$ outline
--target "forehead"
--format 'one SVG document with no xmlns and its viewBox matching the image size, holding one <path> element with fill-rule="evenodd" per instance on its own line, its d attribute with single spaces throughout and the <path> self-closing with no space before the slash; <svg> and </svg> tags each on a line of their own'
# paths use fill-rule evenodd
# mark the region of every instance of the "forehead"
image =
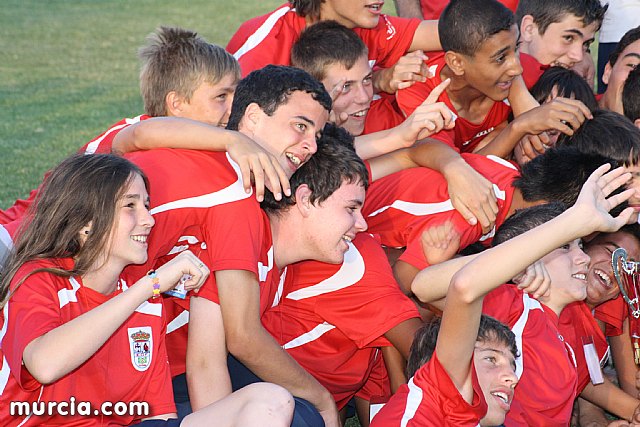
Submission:
<svg viewBox="0 0 640 427">
<path fill-rule="evenodd" d="M 239 81 L 239 79 L 232 73 L 227 73 L 215 83 L 211 81 L 206 80 L 202 81 L 195 91 L 217 91 L 221 90 L 230 91 L 234 91 Z"/>
<path fill-rule="evenodd" d="M 293 91 L 288 97 L 286 101 L 278 106 L 273 115 L 282 114 L 307 117 L 311 119 L 318 120 L 318 116 L 322 116 L 324 113 L 328 114 L 327 110 L 319 102 L 313 98 L 312 94 L 302 91 Z M 324 121 L 320 122 L 316 121 L 316 125 L 320 127 L 324 127 Z"/>
<path fill-rule="evenodd" d="M 515 23 L 510 29 L 501 31 L 489 37 L 481 43 L 474 56 L 475 58 L 482 57 L 490 57 L 502 49 L 513 47 L 515 50 L 515 46 L 519 37 L 519 32 Z"/>
<path fill-rule="evenodd" d="M 640 255 L 640 242 L 632 235 L 626 232 L 616 232 L 614 233 L 604 233 L 599 235 L 594 239 L 589 247 L 605 246 L 612 245 L 616 247 L 620 247 L 626 249 L 629 255 L 634 258 L 638 258 Z"/>
<path fill-rule="evenodd" d="M 336 83 L 341 79 L 345 79 L 348 81 L 360 81 L 369 75 L 372 71 L 367 55 L 363 55 L 357 59 L 352 67 L 348 70 L 343 64 L 337 63 L 333 63 L 326 66 L 324 72 L 325 77 L 322 82 Z"/>
<path fill-rule="evenodd" d="M 338 203 L 364 203 L 365 195 L 365 189 L 360 181 L 355 182 L 349 182 L 345 180 L 342 184 L 327 200 Z"/>
<path fill-rule="evenodd" d="M 475 347 L 475 351 L 479 356 L 485 353 L 494 352 L 500 353 L 506 357 L 512 364 L 515 362 L 515 358 L 512 352 L 510 347 L 504 342 L 500 340 L 493 338 L 489 338 L 483 341 L 476 341 Z"/>
<path fill-rule="evenodd" d="M 626 57 L 630 57 L 640 61 L 640 39 L 628 45 L 622 52 L 618 58 L 617 63 L 623 61 Z"/>
<path fill-rule="evenodd" d="M 580 32 L 584 38 L 587 39 L 593 38 L 598 27 L 598 23 L 594 22 L 586 26 L 582 19 L 571 13 L 567 13 L 562 16 L 559 21 L 551 23 L 546 29 L 545 34 L 549 33 L 564 32 L 568 31 L 571 32 Z"/>
</svg>

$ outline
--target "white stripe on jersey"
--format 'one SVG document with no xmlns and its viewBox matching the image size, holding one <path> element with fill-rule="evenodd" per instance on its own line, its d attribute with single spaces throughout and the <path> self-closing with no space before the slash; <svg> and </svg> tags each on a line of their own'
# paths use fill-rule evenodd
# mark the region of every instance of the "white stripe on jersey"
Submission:
<svg viewBox="0 0 640 427">
<path fill-rule="evenodd" d="M 108 130 L 98 138 L 92 142 L 88 144 L 84 154 L 94 154 L 97 149 L 104 138 L 112 133 L 130 125 L 140 122 L 141 115 L 134 118 L 125 118 L 125 124 L 114 126 Z"/>
<path fill-rule="evenodd" d="M 523 362 L 524 354 L 522 344 L 522 336 L 528 319 L 529 311 L 536 309 L 543 310 L 541 304 L 536 300 L 529 297 L 527 293 L 523 293 L 523 312 L 518 320 L 511 329 L 514 334 L 516 339 L 516 343 L 519 355 L 515 360 L 516 366 L 516 374 L 519 379 L 523 372 Z"/>
<path fill-rule="evenodd" d="M 162 303 L 150 303 L 147 301 L 145 301 L 137 307 L 134 311 L 144 314 L 151 315 L 159 317 L 162 317 Z"/>
<path fill-rule="evenodd" d="M 225 188 L 215 192 L 194 197 L 177 200 L 160 205 L 150 210 L 150 213 L 153 215 L 170 210 L 184 208 L 207 208 L 237 201 L 245 199 L 253 195 L 253 189 L 248 194 L 244 190 L 241 172 L 238 164 L 232 160 L 227 152 L 226 157 L 236 173 L 238 178 L 234 183 Z"/>
<path fill-rule="evenodd" d="M 12 239 L 10 235 L 3 225 L 0 225 L 0 242 L 5 245 L 9 250 L 13 247 L 13 243 Z"/>
<path fill-rule="evenodd" d="M 365 274 L 365 265 L 361 254 L 353 244 L 349 243 L 349 248 L 345 254 L 343 263 L 338 271 L 332 276 L 315 285 L 306 287 L 290 293 L 286 297 L 287 299 L 298 300 L 309 298 L 346 288 L 359 282 Z"/>
<path fill-rule="evenodd" d="M 244 43 L 233 56 L 238 61 L 243 55 L 257 46 L 268 36 L 277 21 L 288 12 L 293 9 L 287 6 L 285 6 L 273 12 L 265 21 Z"/>
<path fill-rule="evenodd" d="M 421 388 L 414 384 L 413 377 L 408 381 L 409 394 L 408 392 L 405 408 L 400 424 L 401 427 L 406 427 L 411 419 L 414 417 L 416 412 L 422 401 L 423 397 L 423 392 Z"/>
<path fill-rule="evenodd" d="M 9 378 L 10 370 L 6 359 L 3 354 L 2 367 L 0 371 L 0 396 L 2 394 Z M 2 329 L 0 329 L 0 347 L 2 347 L 2 342 L 6 334 L 8 322 L 8 312 L 9 302 L 7 302 L 3 309 L 3 313 L 4 323 Z"/>
<path fill-rule="evenodd" d="M 286 350 L 287 349 L 295 348 L 303 345 L 313 341 L 317 339 L 326 333 L 335 328 L 335 326 L 325 322 L 318 325 L 309 332 L 305 333 L 283 345 L 282 348 Z"/>
<path fill-rule="evenodd" d="M 170 322 L 167 324 L 166 331 L 167 334 L 171 333 L 185 325 L 187 325 L 189 321 L 189 311 L 185 310 L 177 316 Z"/>
<path fill-rule="evenodd" d="M 185 245 L 177 245 L 175 246 L 169 251 L 167 255 L 173 255 L 173 254 L 182 252 L 188 249 L 190 245 L 194 245 L 199 242 L 198 238 L 194 236 L 182 236 L 178 238 L 177 242 L 185 242 L 186 240 L 187 244 Z"/>
<path fill-rule="evenodd" d="M 287 271 L 287 267 L 285 267 L 285 268 L 282 273 L 281 273 L 277 291 L 274 297 L 274 300 L 272 304 L 272 308 L 278 305 L 282 297 L 284 290 L 284 284 L 286 279 Z"/>
<path fill-rule="evenodd" d="M 261 282 L 265 281 L 267 277 L 269 272 L 273 269 L 273 246 L 271 246 L 268 251 L 267 256 L 267 265 L 265 266 L 262 262 L 258 262 L 258 273 L 259 281 Z"/>
<path fill-rule="evenodd" d="M 80 289 L 80 285 L 75 278 L 71 277 L 68 279 L 72 286 L 72 289 L 60 289 L 58 292 L 59 305 L 61 309 L 62 308 L 71 302 L 78 302 L 76 293 Z"/>
</svg>

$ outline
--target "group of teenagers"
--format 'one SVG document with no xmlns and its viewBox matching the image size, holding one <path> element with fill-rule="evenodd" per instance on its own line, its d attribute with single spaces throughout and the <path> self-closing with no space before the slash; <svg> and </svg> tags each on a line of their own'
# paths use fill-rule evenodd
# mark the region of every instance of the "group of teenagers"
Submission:
<svg viewBox="0 0 640 427">
<path fill-rule="evenodd" d="M 243 23 L 224 50 L 187 29 L 161 27 L 140 47 L 140 85 L 145 114 L 118 122 L 47 173 L 41 186 L 0 214 L 0 424 L 4 426 L 60 425 L 219 426 L 340 426 L 355 411 L 362 426 L 640 426 L 639 324 L 620 296 L 610 257 L 615 248 L 625 248 L 629 260 L 640 259 L 640 69 L 640 26 L 627 32 L 604 68 L 607 91 L 598 98 L 579 72 L 607 9 L 596 0 L 522 0 L 516 3 L 491 0 L 451 0 L 437 21 L 384 15 L 381 0 L 297 0 Z M 90 403 L 91 413 L 44 411 L 14 414 L 14 402 L 28 402 L 30 406 L 71 401 Z M 98 410 L 104 402 L 148 402 L 149 413 L 116 414 Z M 603 375 L 602 367 L 611 356 L 618 377 Z"/>
</svg>

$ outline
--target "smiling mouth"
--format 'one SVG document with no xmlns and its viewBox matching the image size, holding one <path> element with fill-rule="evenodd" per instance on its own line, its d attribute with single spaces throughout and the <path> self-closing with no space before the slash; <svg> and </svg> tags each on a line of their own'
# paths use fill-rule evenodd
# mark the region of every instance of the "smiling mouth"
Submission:
<svg viewBox="0 0 640 427">
<path fill-rule="evenodd" d="M 285 153 L 286 157 L 297 167 L 298 167 L 302 164 L 302 160 L 298 157 L 295 155 L 291 153 Z"/>
<path fill-rule="evenodd" d="M 147 241 L 148 236 L 146 235 L 132 235 L 131 238 L 133 240 L 140 243 L 146 243 Z"/>
<path fill-rule="evenodd" d="M 593 271 L 599 279 L 602 284 L 603 284 L 605 288 L 610 289 L 612 288 L 612 282 L 610 277 L 605 273 L 601 270 L 597 269 Z"/>
<path fill-rule="evenodd" d="M 582 273 L 575 273 L 577 274 L 573 274 L 572 277 L 582 281 L 586 281 L 586 274 Z"/>
<path fill-rule="evenodd" d="M 368 113 L 368 109 L 364 109 L 351 114 L 349 114 L 349 116 L 357 118 L 362 118 L 366 117 L 367 113 Z"/>
<path fill-rule="evenodd" d="M 381 10 L 384 3 L 376 3 L 378 4 L 367 5 L 366 7 L 375 13 L 379 13 Z"/>
<path fill-rule="evenodd" d="M 497 392 L 491 392 L 491 395 L 497 398 L 498 401 L 502 403 L 503 409 L 507 410 L 508 411 L 510 407 L 510 398 L 508 394 L 503 392 L 495 391 Z"/>
</svg>

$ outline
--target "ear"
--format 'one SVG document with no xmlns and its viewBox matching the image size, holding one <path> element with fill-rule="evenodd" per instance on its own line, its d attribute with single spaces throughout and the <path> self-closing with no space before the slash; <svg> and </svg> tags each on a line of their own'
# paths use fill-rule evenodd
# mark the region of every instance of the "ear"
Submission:
<svg viewBox="0 0 640 427">
<path fill-rule="evenodd" d="M 532 40 L 534 35 L 538 33 L 538 29 L 537 24 L 534 23 L 533 15 L 525 15 L 522 19 L 520 26 L 520 40 L 525 43 L 530 43 Z"/>
<path fill-rule="evenodd" d="M 307 184 L 301 184 L 295 191 L 295 198 L 296 202 L 295 206 L 299 211 L 304 218 L 309 217 L 313 206 L 310 199 L 312 192 Z"/>
<path fill-rule="evenodd" d="M 243 129 L 244 129 L 252 133 L 259 123 L 262 118 L 265 114 L 261 107 L 256 103 L 250 103 L 246 108 L 244 114 L 242 118 Z"/>
<path fill-rule="evenodd" d="M 81 229 L 78 233 L 80 242 L 83 243 L 86 241 L 89 236 L 91 232 L 92 226 L 92 221 L 91 221 L 83 227 Z"/>
<path fill-rule="evenodd" d="M 612 70 L 612 66 L 611 66 L 610 62 L 607 62 L 604 69 L 602 77 L 602 82 L 606 85 L 610 84 L 609 83 L 610 78 Z"/>
<path fill-rule="evenodd" d="M 634 125 L 640 129 L 640 118 L 639 118 L 634 121 Z"/>
<path fill-rule="evenodd" d="M 179 95 L 174 91 L 169 91 L 165 97 L 165 104 L 168 116 L 177 117 L 183 117 L 183 111 L 185 102 L 184 98 Z"/>
<path fill-rule="evenodd" d="M 465 68 L 466 62 L 466 58 L 462 55 L 456 52 L 450 51 L 445 52 L 445 61 L 447 65 L 452 71 L 456 76 L 460 76 L 464 75 Z"/>
</svg>

